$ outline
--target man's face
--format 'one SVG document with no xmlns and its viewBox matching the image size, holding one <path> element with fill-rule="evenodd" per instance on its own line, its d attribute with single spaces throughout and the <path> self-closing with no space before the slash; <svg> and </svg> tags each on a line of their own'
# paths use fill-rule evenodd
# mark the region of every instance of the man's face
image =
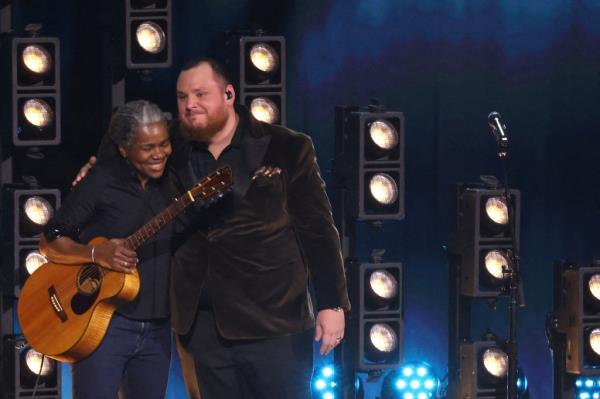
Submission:
<svg viewBox="0 0 600 399">
<path fill-rule="evenodd" d="M 227 100 L 225 91 L 229 89 L 229 84 L 226 88 L 223 81 L 215 75 L 210 65 L 205 62 L 193 68 L 180 73 L 177 83 L 177 97 L 179 118 L 187 134 L 198 141 L 208 141 L 217 133 L 223 129 L 229 116 Z"/>
<path fill-rule="evenodd" d="M 163 122 L 156 122 L 141 127 L 136 132 L 127 148 L 119 146 L 119 151 L 121 155 L 127 158 L 131 164 L 137 171 L 141 181 L 144 182 L 149 178 L 156 179 L 162 176 L 166 165 L 166 162 L 172 151 L 166 124 Z"/>
</svg>

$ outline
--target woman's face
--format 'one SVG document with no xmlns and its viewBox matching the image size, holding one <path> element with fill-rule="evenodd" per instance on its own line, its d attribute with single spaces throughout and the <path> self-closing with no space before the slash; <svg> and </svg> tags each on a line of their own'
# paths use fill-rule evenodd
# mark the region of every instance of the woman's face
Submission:
<svg viewBox="0 0 600 399">
<path fill-rule="evenodd" d="M 127 159 L 137 171 L 141 182 L 145 183 L 149 178 L 156 179 L 163 175 L 167 160 L 170 155 L 172 150 L 166 124 L 163 122 L 156 122 L 144 126 L 138 129 L 135 134 L 128 147 L 119 146 L 119 151 L 121 155 Z"/>
</svg>

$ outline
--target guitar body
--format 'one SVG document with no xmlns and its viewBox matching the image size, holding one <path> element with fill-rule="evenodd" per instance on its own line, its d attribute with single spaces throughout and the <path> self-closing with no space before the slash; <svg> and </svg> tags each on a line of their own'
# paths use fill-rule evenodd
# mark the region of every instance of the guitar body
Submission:
<svg viewBox="0 0 600 399">
<path fill-rule="evenodd" d="M 139 292 L 140 281 L 137 269 L 132 274 L 128 274 L 112 271 L 91 263 L 80 265 L 65 265 L 54 263 L 46 263 L 30 276 L 23 287 L 18 303 L 18 315 L 20 324 L 29 344 L 36 350 L 51 358 L 64 362 L 74 362 L 90 355 L 99 345 L 103 339 L 113 314 L 120 304 L 133 300 Z M 89 242 L 94 245 L 107 241 L 106 237 L 98 237 Z"/>
</svg>

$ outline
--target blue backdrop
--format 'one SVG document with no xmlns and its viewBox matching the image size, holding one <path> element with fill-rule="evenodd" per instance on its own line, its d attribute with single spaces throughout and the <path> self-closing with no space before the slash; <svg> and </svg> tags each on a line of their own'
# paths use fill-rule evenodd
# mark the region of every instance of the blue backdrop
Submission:
<svg viewBox="0 0 600 399">
<path fill-rule="evenodd" d="M 365 260 L 372 248 L 386 248 L 386 259 L 405 263 L 405 360 L 428 360 L 441 377 L 447 369 L 447 264 L 443 250 L 453 215 L 449 201 L 452 183 L 477 180 L 480 174 L 500 174 L 494 141 L 486 126 L 487 113 L 497 109 L 507 121 L 511 143 L 510 174 L 512 186 L 522 191 L 522 270 L 528 307 L 519 313 L 519 362 L 530 380 L 532 398 L 551 398 L 551 358 L 544 332 L 544 320 L 551 307 L 552 292 L 551 269 L 553 260 L 566 257 L 584 265 L 599 252 L 597 231 L 600 209 L 599 123 L 600 81 L 600 3 L 596 0 L 413 0 L 293 0 L 285 1 L 181 0 L 174 3 L 174 67 L 168 70 L 152 72 L 151 77 L 128 73 L 127 98 L 148 98 L 175 112 L 174 86 L 178 68 L 190 57 L 218 53 L 222 31 L 263 27 L 270 33 L 287 36 L 288 126 L 312 135 L 325 179 L 330 183 L 334 136 L 333 111 L 334 105 L 365 105 L 375 96 L 389 109 L 406 113 L 406 219 L 398 224 L 386 223 L 380 232 L 361 225 L 358 252 Z M 43 22 L 48 35 L 58 35 L 63 40 L 63 128 L 70 161 L 57 157 L 68 172 L 57 176 L 45 175 L 45 185 L 66 187 L 73 172 L 96 147 L 106 125 L 111 76 L 106 70 L 111 24 L 116 23 L 108 2 L 62 1 L 15 1 L 13 23 L 17 33 L 29 22 Z M 505 310 L 501 305 L 496 311 L 483 310 L 473 330 L 481 332 L 489 325 L 500 335 L 506 335 Z"/>
</svg>

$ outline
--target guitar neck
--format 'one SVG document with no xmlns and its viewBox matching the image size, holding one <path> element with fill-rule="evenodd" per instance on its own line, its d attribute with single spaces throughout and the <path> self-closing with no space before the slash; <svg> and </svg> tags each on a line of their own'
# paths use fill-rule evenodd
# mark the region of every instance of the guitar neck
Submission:
<svg viewBox="0 0 600 399">
<path fill-rule="evenodd" d="M 159 230 L 171 221 L 193 202 L 211 197 L 223 192 L 223 190 L 231 184 L 231 169 L 228 167 L 224 167 L 212 173 L 203 179 L 196 185 L 186 192 L 173 203 L 130 236 L 126 238 L 124 245 L 134 251 Z"/>
<path fill-rule="evenodd" d="M 160 213 L 154 217 L 148 222 L 125 240 L 124 245 L 129 248 L 135 250 L 162 228 L 171 221 L 179 214 L 190 204 L 193 202 L 193 197 L 187 194 L 188 192 L 179 198 L 172 204 Z"/>
</svg>

